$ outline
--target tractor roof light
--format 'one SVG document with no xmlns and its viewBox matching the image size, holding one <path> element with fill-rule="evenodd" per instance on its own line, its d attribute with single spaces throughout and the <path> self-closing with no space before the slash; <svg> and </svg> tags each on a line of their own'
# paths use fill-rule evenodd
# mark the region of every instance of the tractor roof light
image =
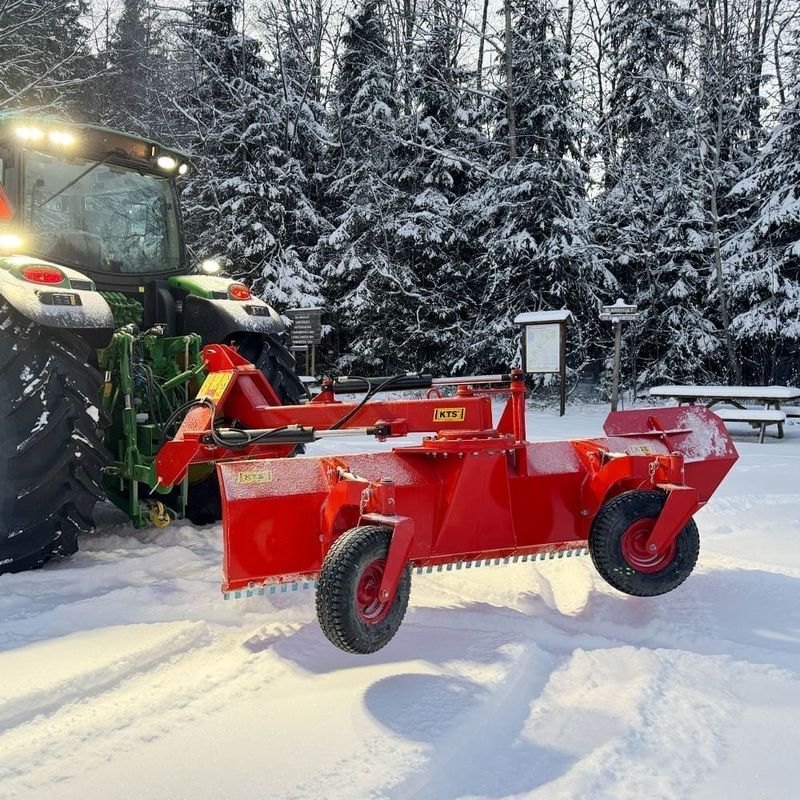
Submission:
<svg viewBox="0 0 800 800">
<path fill-rule="evenodd" d="M 19 250 L 23 245 L 23 238 L 17 234 L 11 233 L 0 233 L 0 250 L 6 252 Z"/>
<path fill-rule="evenodd" d="M 229 287 L 229 293 L 231 298 L 235 300 L 242 301 L 250 300 L 252 297 L 250 290 L 246 285 L 239 283 L 232 283 Z"/>
<path fill-rule="evenodd" d="M 75 143 L 75 137 L 68 132 L 56 130 L 51 130 L 48 135 L 49 141 L 53 144 L 61 146 L 69 146 Z"/>
<path fill-rule="evenodd" d="M 22 276 L 28 281 L 41 284 L 57 284 L 62 283 L 65 279 L 64 273 L 54 267 L 46 265 L 29 265 L 21 269 Z"/>
<path fill-rule="evenodd" d="M 178 163 L 176 159 L 167 155 L 162 155 L 158 157 L 156 162 L 158 167 L 163 170 L 171 172 L 176 170 L 178 166 Z"/>
<path fill-rule="evenodd" d="M 219 262 L 213 259 L 204 259 L 200 264 L 200 269 L 205 273 L 210 275 L 220 272 L 221 266 Z"/>
<path fill-rule="evenodd" d="M 42 139 L 44 135 L 43 131 L 41 129 L 34 127 L 24 126 L 16 129 L 16 135 L 21 139 L 25 141 L 38 141 Z"/>
</svg>

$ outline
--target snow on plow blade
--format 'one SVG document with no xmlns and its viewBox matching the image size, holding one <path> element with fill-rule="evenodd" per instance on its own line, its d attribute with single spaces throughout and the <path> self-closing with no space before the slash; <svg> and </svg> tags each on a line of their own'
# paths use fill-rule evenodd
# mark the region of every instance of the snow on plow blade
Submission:
<svg viewBox="0 0 800 800">
<path fill-rule="evenodd" d="M 594 518 L 609 498 L 634 490 L 660 490 L 667 496 L 655 530 L 660 544 L 667 547 L 691 517 L 706 502 L 738 458 L 724 424 L 707 408 L 694 406 L 613 412 L 605 422 L 606 438 L 530 443 L 502 430 L 444 432 L 419 444 L 386 452 L 332 457 L 250 460 L 217 464 L 223 505 L 224 591 L 316 579 L 331 545 L 341 534 L 359 525 L 381 525 L 394 531 L 388 559 L 420 567 L 585 548 Z M 393 556 L 394 544 L 403 551 Z"/>
<path fill-rule="evenodd" d="M 604 430 L 608 436 L 633 436 L 637 432 L 662 432 L 664 440 L 673 452 L 681 453 L 684 461 L 684 482 L 697 489 L 700 500 L 703 504 L 709 499 L 738 459 L 738 454 L 723 421 L 709 409 L 701 404 L 675 407 L 640 409 L 611 413 L 604 424 Z"/>
</svg>

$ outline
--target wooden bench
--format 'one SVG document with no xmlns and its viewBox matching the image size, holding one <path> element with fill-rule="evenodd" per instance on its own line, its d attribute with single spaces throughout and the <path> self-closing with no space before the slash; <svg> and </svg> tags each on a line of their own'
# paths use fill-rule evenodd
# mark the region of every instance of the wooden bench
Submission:
<svg viewBox="0 0 800 800">
<path fill-rule="evenodd" d="M 800 406 L 781 406 L 780 410 L 784 412 L 787 417 L 800 417 Z"/>
<path fill-rule="evenodd" d="M 773 409 L 745 408 L 713 407 L 712 411 L 725 422 L 745 422 L 751 424 L 755 428 L 759 428 L 759 443 L 763 443 L 767 426 L 774 424 L 778 426 L 778 438 L 783 438 L 784 433 L 783 428 L 787 415 L 786 409 L 777 410 Z"/>
</svg>

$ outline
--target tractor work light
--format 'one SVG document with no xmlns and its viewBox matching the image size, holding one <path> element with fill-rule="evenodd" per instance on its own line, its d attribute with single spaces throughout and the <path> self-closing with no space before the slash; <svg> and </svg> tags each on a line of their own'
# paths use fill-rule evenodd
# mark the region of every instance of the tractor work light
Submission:
<svg viewBox="0 0 800 800">
<path fill-rule="evenodd" d="M 174 157 L 163 155 L 157 158 L 157 163 L 158 167 L 166 171 L 174 171 L 178 167 L 178 163 Z"/>
<path fill-rule="evenodd" d="M 41 129 L 34 127 L 23 126 L 16 129 L 16 135 L 21 139 L 28 141 L 38 141 L 42 139 L 44 135 Z"/>
<path fill-rule="evenodd" d="M 252 295 L 248 287 L 240 283 L 234 283 L 229 286 L 229 293 L 232 299 L 240 301 L 245 301 L 251 299 Z"/>
<path fill-rule="evenodd" d="M 40 284 L 58 284 L 64 281 L 65 277 L 63 273 L 54 267 L 46 265 L 31 265 L 25 267 L 21 270 L 22 276 L 28 281 Z"/>
<path fill-rule="evenodd" d="M 0 250 L 9 251 L 19 250 L 23 244 L 23 240 L 21 236 L 11 233 L 0 233 Z"/>
<path fill-rule="evenodd" d="M 179 175 L 184 176 L 187 174 L 189 169 L 188 164 L 184 163 L 182 163 L 179 167 L 178 171 Z"/>
<path fill-rule="evenodd" d="M 53 130 L 49 132 L 48 137 L 51 143 L 61 146 L 69 146 L 75 143 L 75 137 L 71 134 L 64 131 Z"/>
<path fill-rule="evenodd" d="M 207 274 L 214 274 L 219 272 L 221 268 L 219 262 L 213 259 L 206 259 L 201 262 L 200 266 L 201 270 Z"/>
</svg>

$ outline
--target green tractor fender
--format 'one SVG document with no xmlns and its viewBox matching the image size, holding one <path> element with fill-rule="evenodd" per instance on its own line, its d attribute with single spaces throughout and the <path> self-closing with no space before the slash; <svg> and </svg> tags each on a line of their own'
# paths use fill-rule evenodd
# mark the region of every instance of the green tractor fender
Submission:
<svg viewBox="0 0 800 800">
<path fill-rule="evenodd" d="M 107 302 L 97 290 L 93 281 L 74 269 L 27 256 L 14 255 L 0 258 L 0 296 L 11 306 L 26 318 L 40 326 L 79 330 L 107 331 L 110 336 L 115 327 L 112 311 Z"/>
<path fill-rule="evenodd" d="M 171 287 L 183 294 L 182 307 L 184 330 L 199 334 L 205 342 L 221 342 L 237 334 L 247 333 L 279 335 L 287 328 L 279 314 L 262 300 L 251 295 L 249 289 L 243 284 L 225 277 L 209 275 L 185 275 L 170 277 L 169 282 Z"/>
</svg>

